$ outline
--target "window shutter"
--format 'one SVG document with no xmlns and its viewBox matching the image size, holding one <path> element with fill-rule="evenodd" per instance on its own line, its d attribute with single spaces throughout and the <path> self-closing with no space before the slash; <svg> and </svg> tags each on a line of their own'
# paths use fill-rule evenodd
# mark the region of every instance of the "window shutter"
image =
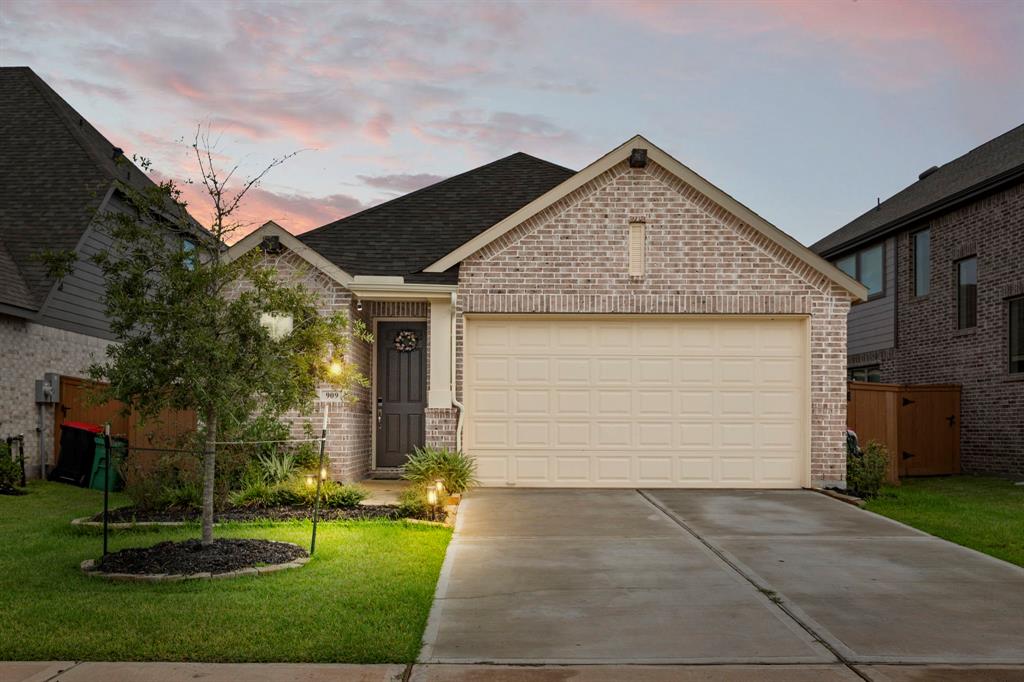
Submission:
<svg viewBox="0 0 1024 682">
<path fill-rule="evenodd" d="M 644 274 L 645 256 L 645 226 L 643 223 L 635 222 L 629 225 L 629 241 L 628 268 L 630 277 L 642 277 Z"/>
</svg>

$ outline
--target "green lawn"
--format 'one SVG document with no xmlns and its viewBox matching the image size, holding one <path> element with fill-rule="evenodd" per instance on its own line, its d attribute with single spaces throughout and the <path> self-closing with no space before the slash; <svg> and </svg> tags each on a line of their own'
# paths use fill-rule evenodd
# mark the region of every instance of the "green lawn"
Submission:
<svg viewBox="0 0 1024 682">
<path fill-rule="evenodd" d="M 907 524 L 932 534 L 1024 567 L 1024 486 L 1015 486 L 1012 481 L 992 477 L 954 476 L 904 480 L 901 486 L 884 488 L 880 496 L 867 502 L 867 509 Z"/>
<path fill-rule="evenodd" d="M 101 555 L 103 537 L 95 531 L 74 530 L 67 524 L 72 518 L 96 513 L 102 506 L 102 493 L 49 483 L 33 483 L 27 497 L 0 496 L 0 660 L 87 660 L 412 662 L 418 653 L 436 582 L 451 533 L 445 528 L 390 522 L 332 522 L 319 524 L 316 556 L 303 568 L 265 576 L 164 584 L 110 583 L 80 574 L 80 561 Z M 308 547 L 310 522 L 264 524 L 234 524 L 216 529 L 222 537 L 254 537 L 290 541 Z M 111 550 L 197 536 L 198 527 L 169 530 L 111 532 Z"/>
</svg>

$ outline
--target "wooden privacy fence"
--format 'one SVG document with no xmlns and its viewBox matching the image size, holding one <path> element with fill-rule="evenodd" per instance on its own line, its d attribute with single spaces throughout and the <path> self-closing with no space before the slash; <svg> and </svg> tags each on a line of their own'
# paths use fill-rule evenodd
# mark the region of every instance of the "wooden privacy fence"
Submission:
<svg viewBox="0 0 1024 682">
<path fill-rule="evenodd" d="M 960 387 L 956 385 L 908 385 L 861 382 L 848 382 L 847 424 L 856 433 L 862 446 L 872 440 L 882 443 L 890 453 L 888 480 L 896 484 L 901 477 L 951 474 L 960 473 Z"/>
<path fill-rule="evenodd" d="M 163 448 L 174 447 L 181 436 L 194 431 L 196 427 L 196 418 L 193 412 L 178 412 L 166 410 L 155 418 L 142 422 L 136 413 L 122 414 L 124 404 L 117 401 L 94 405 L 89 395 L 101 385 L 85 379 L 62 376 L 60 382 L 60 401 L 54 412 L 55 419 L 53 448 L 55 458 L 59 452 L 61 433 L 61 424 L 66 421 L 86 422 L 101 425 L 109 421 L 112 435 L 127 438 L 130 447 L 143 448 Z"/>
</svg>

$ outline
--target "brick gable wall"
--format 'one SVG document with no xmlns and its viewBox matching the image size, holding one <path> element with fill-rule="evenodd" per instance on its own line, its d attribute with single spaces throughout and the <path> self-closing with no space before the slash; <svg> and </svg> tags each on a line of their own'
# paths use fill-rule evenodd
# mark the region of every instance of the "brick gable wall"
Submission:
<svg viewBox="0 0 1024 682">
<path fill-rule="evenodd" d="M 811 480 L 817 482 L 835 482 L 845 480 L 845 432 L 846 320 L 850 296 L 814 270 L 653 162 L 645 169 L 631 169 L 624 161 L 466 259 L 461 265 L 457 316 L 458 384 L 461 393 L 464 313 L 807 314 L 811 321 Z M 627 266 L 629 218 L 646 220 L 646 272 L 642 278 L 629 278 Z"/>
</svg>

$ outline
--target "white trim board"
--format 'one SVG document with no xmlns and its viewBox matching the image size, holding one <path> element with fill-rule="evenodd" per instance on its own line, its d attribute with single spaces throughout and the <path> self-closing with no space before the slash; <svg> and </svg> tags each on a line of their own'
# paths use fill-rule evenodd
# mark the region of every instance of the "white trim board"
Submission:
<svg viewBox="0 0 1024 682">
<path fill-rule="evenodd" d="M 281 244 L 319 270 L 341 284 L 347 286 L 355 279 L 336 265 L 302 242 L 282 227 L 272 221 L 268 221 L 228 249 L 225 258 L 228 262 L 235 260 L 254 248 L 258 248 L 265 236 L 277 236 Z"/>
</svg>

